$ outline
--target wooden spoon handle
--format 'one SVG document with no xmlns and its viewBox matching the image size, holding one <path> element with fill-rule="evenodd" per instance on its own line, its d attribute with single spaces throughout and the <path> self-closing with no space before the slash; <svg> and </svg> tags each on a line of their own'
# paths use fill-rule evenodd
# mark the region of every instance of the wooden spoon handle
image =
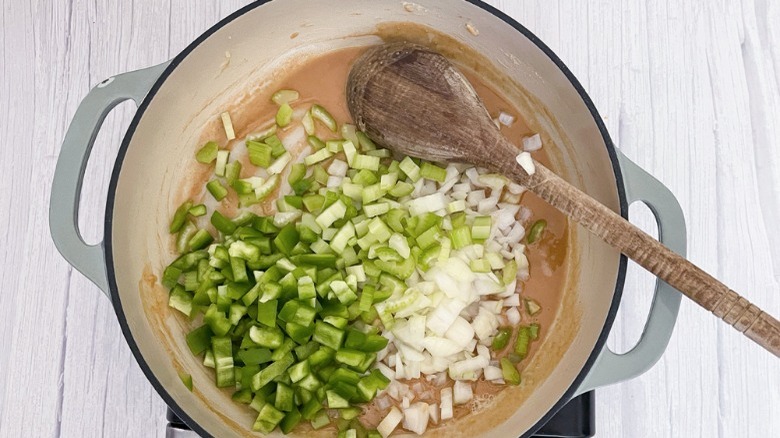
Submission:
<svg viewBox="0 0 780 438">
<path fill-rule="evenodd" d="M 684 294 L 698 304 L 711 312 L 775 355 L 780 358 L 780 322 L 689 261 L 674 252 L 608 208 L 573 186 L 536 161 L 536 172 L 529 176 L 516 164 L 504 174 L 512 176 L 530 190 L 637 263 Z"/>
</svg>

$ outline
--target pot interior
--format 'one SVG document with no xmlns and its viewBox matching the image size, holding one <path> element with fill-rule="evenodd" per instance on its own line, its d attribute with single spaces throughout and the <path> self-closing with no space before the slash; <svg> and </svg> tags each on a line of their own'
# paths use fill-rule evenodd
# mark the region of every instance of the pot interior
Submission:
<svg viewBox="0 0 780 438">
<path fill-rule="evenodd" d="M 380 41 L 376 34 L 402 34 L 421 43 L 431 44 L 476 72 L 504 94 L 522 112 L 522 118 L 554 148 L 547 148 L 554 171 L 619 213 L 618 187 L 606 143 L 583 99 L 561 70 L 531 39 L 495 15 L 464 0 L 421 0 L 414 4 L 390 0 L 344 0 L 338 1 L 287 0 L 264 3 L 226 20 L 220 27 L 181 54 L 137 117 L 125 142 L 125 157 L 115 170 L 116 190 L 108 195 L 113 211 L 106 226 L 110 237 L 109 272 L 114 272 L 118 315 L 126 320 L 126 336 L 136 346 L 147 375 L 158 383 L 180 409 L 206 432 L 215 436 L 247 435 L 255 415 L 213 385 L 213 375 L 188 350 L 184 337 L 190 325 L 167 307 L 167 292 L 155 279 L 174 257 L 172 239 L 167 232 L 170 217 L 183 199 L 182 189 L 190 175 L 183 170 L 201 143 L 204 128 L 212 124 L 226 108 L 235 107 L 257 90 L 276 87 L 273 79 L 308 56 L 342 47 L 374 44 Z M 618 280 L 619 253 L 570 223 L 569 272 L 562 307 L 541 349 L 523 371 L 524 384 L 503 390 L 488 410 L 456 420 L 432 432 L 431 436 L 516 436 L 528 430 L 558 403 L 577 378 L 597 345 L 608 318 Z M 178 370 L 192 375 L 195 389 L 190 393 L 179 380 Z M 413 23 L 437 31 L 432 34 Z M 435 38 L 437 32 L 449 38 Z"/>
</svg>

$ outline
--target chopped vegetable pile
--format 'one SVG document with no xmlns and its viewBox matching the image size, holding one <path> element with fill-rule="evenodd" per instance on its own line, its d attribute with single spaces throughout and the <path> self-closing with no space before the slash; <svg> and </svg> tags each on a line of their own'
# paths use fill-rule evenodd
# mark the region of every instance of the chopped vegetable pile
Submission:
<svg viewBox="0 0 780 438">
<path fill-rule="evenodd" d="M 538 324 L 520 326 L 521 303 L 516 281 L 529 277 L 523 238 L 530 245 L 542 238 L 547 223 L 539 219 L 527 233 L 517 218 L 523 213 L 519 201 L 524 189 L 501 176 L 458 165 L 441 166 L 408 157 L 394 157 L 348 123 L 340 126 L 325 108 L 314 104 L 296 122 L 292 104 L 300 98 L 295 90 L 279 90 L 271 99 L 279 107 L 272 127 L 244 141 L 251 169 L 232 156 L 215 142 L 207 142 L 195 155 L 197 162 L 214 167 L 214 177 L 205 186 L 213 200 L 198 204 L 187 200 L 176 210 L 170 225 L 180 256 L 163 271 L 162 284 L 170 290 L 169 305 L 198 323 L 185 339 L 193 354 L 203 356 L 203 365 L 214 369 L 216 386 L 234 389 L 233 399 L 259 412 L 252 430 L 268 434 L 278 427 L 285 435 L 304 421 L 319 430 L 336 420 L 341 436 L 388 436 L 399 426 L 422 435 L 430 424 L 453 417 L 453 405 L 465 404 L 473 397 L 472 382 L 482 378 L 497 384 L 521 384 L 517 363 L 527 356 L 532 341 L 540 336 Z M 400 403 L 382 408 L 388 412 L 375 431 L 367 431 L 360 422 L 361 405 L 375 399 L 380 392 Z M 421 378 L 442 383 L 437 403 L 411 402 L 405 380 Z M 232 190 L 242 210 L 233 218 L 205 205 L 227 202 Z M 281 135 L 299 129 L 310 150 L 297 157 L 290 152 L 293 135 Z M 276 197 L 273 215 L 256 215 L 251 206 L 271 200 Z M 526 314 L 533 315 L 542 309 L 534 300 L 523 300 Z M 236 136 L 228 113 L 221 114 L 228 138 Z M 191 390 L 193 378 L 182 374 L 182 380 Z M 456 383 L 446 385 L 446 375 Z"/>
</svg>

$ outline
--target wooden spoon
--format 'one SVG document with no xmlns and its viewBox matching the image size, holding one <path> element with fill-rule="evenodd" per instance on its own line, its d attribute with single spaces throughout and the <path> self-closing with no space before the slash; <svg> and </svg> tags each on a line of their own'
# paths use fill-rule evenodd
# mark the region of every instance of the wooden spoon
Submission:
<svg viewBox="0 0 780 438">
<path fill-rule="evenodd" d="M 357 126 L 375 141 L 396 152 L 432 161 L 467 163 L 501 173 L 522 185 L 652 273 L 659 277 L 775 355 L 780 357 L 780 322 L 687 260 L 675 253 L 611 210 L 562 179 L 538 162 L 534 161 L 535 171 L 530 174 L 515 161 L 519 150 L 502 135 L 469 82 L 445 57 L 422 46 L 406 43 L 394 43 L 373 48 L 356 61 L 348 78 L 347 89 L 348 106 Z"/>
</svg>

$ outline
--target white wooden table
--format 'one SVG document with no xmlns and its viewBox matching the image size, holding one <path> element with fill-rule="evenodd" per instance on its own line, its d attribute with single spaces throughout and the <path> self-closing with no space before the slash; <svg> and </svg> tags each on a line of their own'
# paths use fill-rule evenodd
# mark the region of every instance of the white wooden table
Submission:
<svg viewBox="0 0 780 438">
<path fill-rule="evenodd" d="M 165 405 L 143 376 L 124 341 L 111 306 L 94 285 L 72 269 L 59 256 L 50 240 L 47 221 L 48 197 L 54 166 L 65 129 L 77 106 L 90 87 L 113 74 L 156 64 L 171 58 L 204 30 L 247 2 L 239 0 L 179 0 L 89 1 L 5 0 L 0 13 L 0 137 L 3 143 L 0 164 L 0 399 L 0 437 L 163 436 Z M 777 0 L 596 1 L 537 0 L 492 0 L 495 4 L 532 30 L 565 61 L 594 99 L 615 141 L 626 154 L 670 187 L 682 204 L 688 222 L 690 258 L 764 308 L 780 315 L 780 131 L 780 4 Z M 685 299 L 677 328 L 666 355 L 650 372 L 635 380 L 598 391 L 597 426 L 599 437 L 780 437 L 780 362 Z M 134 110 L 131 103 L 120 106 L 107 120 L 90 163 L 82 201 L 82 229 L 90 241 L 99 241 L 107 187 L 113 159 Z M 650 298 L 649 275 L 632 270 L 610 345 L 625 350 L 638 338 Z M 647 228 L 649 215 L 644 208 L 632 208 L 633 219 Z"/>
</svg>

